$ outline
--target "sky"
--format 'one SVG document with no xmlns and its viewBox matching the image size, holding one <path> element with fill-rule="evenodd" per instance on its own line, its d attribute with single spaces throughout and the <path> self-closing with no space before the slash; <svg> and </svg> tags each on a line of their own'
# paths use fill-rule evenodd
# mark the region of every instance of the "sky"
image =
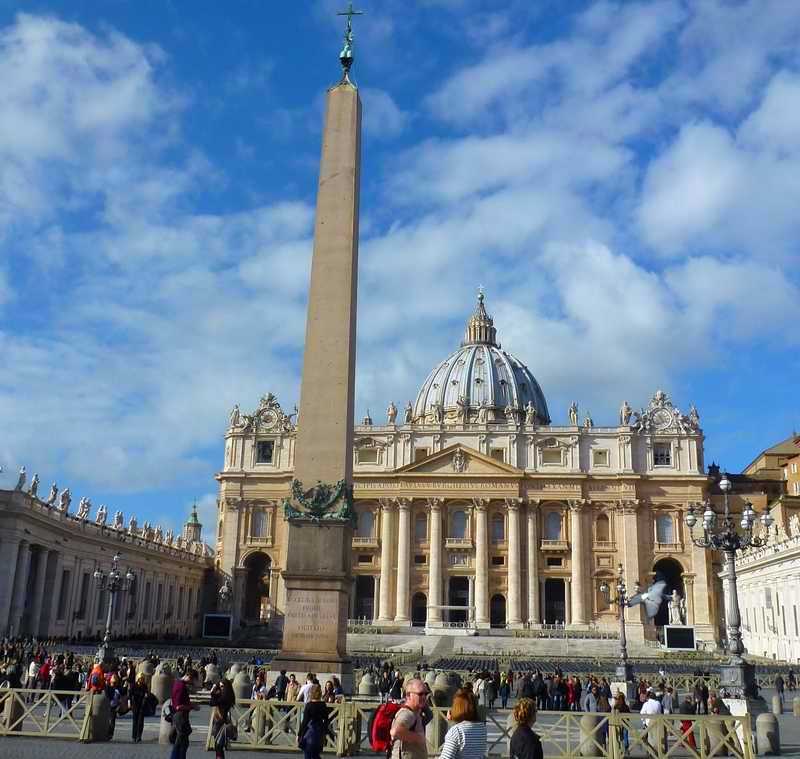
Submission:
<svg viewBox="0 0 800 759">
<path fill-rule="evenodd" d="M 706 459 L 738 472 L 763 449 L 800 429 L 797 388 L 800 369 L 800 4 L 792 0 L 609 2 L 486 0 L 361 0 L 365 15 L 355 19 L 355 78 L 363 103 L 362 171 L 356 413 L 382 419 L 387 403 L 412 401 L 429 371 L 458 346 L 481 284 L 502 345 L 530 367 L 543 389 L 555 424 L 565 423 L 572 399 L 600 425 L 615 423 L 622 399 L 639 409 L 662 387 L 683 411 L 696 404 L 706 437 Z M 196 498 L 205 524 L 211 526 L 228 413 L 235 402 L 248 412 L 269 391 L 289 410 L 298 402 L 324 93 L 339 77 L 342 0 L 293 2 L 150 0 L 0 1 L 0 466 L 0 487 L 13 487 L 20 465 L 79 496 L 166 526 L 180 526 Z"/>
</svg>

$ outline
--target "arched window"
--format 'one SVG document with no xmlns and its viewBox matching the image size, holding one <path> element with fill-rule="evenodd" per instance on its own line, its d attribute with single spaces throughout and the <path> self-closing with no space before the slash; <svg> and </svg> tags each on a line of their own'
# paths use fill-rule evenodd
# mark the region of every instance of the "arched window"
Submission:
<svg viewBox="0 0 800 759">
<path fill-rule="evenodd" d="M 491 523 L 491 538 L 492 542 L 497 543 L 503 542 L 505 539 L 505 530 L 504 517 L 502 513 L 495 513 L 492 518 Z"/>
<path fill-rule="evenodd" d="M 451 517 L 450 532 L 450 537 L 456 539 L 462 539 L 466 537 L 466 513 L 462 510 L 458 510 L 453 513 Z"/>
<path fill-rule="evenodd" d="M 256 510 L 252 512 L 251 521 L 251 537 L 256 538 L 261 538 L 266 536 L 267 532 L 267 524 L 266 513 L 262 510 Z"/>
<path fill-rule="evenodd" d="M 674 537 L 674 529 L 673 520 L 670 515 L 659 515 L 656 519 L 656 539 L 657 543 L 666 543 L 670 544 L 675 542 Z"/>
<path fill-rule="evenodd" d="M 562 522 L 560 513 L 552 511 L 546 514 L 544 525 L 544 540 L 561 540 L 562 538 L 561 532 Z"/>
<path fill-rule="evenodd" d="M 223 522 L 221 519 L 218 524 L 218 532 L 217 534 L 218 540 L 221 540 L 223 536 Z"/>
<path fill-rule="evenodd" d="M 597 516 L 595 523 L 595 537 L 598 542 L 610 542 L 610 530 L 609 519 L 607 515 L 601 514 Z"/>
<path fill-rule="evenodd" d="M 427 541 L 427 517 L 425 513 L 416 514 L 415 523 L 415 541 L 419 543 L 423 543 Z"/>
<path fill-rule="evenodd" d="M 374 533 L 374 513 L 370 510 L 359 511 L 358 520 L 357 535 L 360 537 L 372 537 Z"/>
</svg>

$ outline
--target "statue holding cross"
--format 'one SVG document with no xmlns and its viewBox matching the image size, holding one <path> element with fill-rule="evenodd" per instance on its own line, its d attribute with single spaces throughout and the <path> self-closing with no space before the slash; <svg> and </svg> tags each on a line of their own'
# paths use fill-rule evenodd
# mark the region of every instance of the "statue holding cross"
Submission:
<svg viewBox="0 0 800 759">
<path fill-rule="evenodd" d="M 346 11 L 337 12 L 337 15 L 347 17 L 344 39 L 344 46 L 340 54 L 339 58 L 344 71 L 344 80 L 348 80 L 349 73 L 353 60 L 353 46 L 352 17 L 356 15 L 364 15 L 364 12 L 354 10 L 352 0 Z"/>
</svg>

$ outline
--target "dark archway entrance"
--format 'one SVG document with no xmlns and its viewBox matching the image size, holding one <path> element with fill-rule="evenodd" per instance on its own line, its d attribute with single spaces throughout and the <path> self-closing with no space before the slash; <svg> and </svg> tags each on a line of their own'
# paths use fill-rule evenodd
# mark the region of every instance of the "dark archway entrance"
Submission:
<svg viewBox="0 0 800 759">
<path fill-rule="evenodd" d="M 467 576 L 454 576 L 449 578 L 448 605 L 455 606 L 467 607 L 469 600 L 469 582 Z M 467 610 L 465 608 L 456 610 L 452 609 L 448 610 L 448 619 L 451 623 L 462 624 L 466 624 L 467 620 Z"/>
<path fill-rule="evenodd" d="M 374 620 L 374 602 L 375 578 L 370 575 L 361 575 L 356 577 L 355 600 L 353 614 L 356 619 L 361 619 Z"/>
<path fill-rule="evenodd" d="M 565 581 L 561 578 L 550 578 L 545 581 L 545 612 L 544 616 L 546 624 L 553 624 L 565 621 Z"/>
<path fill-rule="evenodd" d="M 504 596 L 499 594 L 491 596 L 490 603 L 490 624 L 492 628 L 505 628 L 506 624 L 506 600 Z"/>
<path fill-rule="evenodd" d="M 423 593 L 419 592 L 413 595 L 411 606 L 411 616 L 412 626 L 417 627 L 425 627 L 427 620 L 427 596 Z"/>
<path fill-rule="evenodd" d="M 653 621 L 656 626 L 662 626 L 668 624 L 669 619 L 668 602 L 668 598 L 672 593 L 676 589 L 682 598 L 685 594 L 683 581 L 682 577 L 683 571 L 679 562 L 672 558 L 664 558 L 655 563 L 653 568 L 654 576 L 654 581 L 664 580 L 667 584 L 664 590 L 664 599 Z"/>
<path fill-rule="evenodd" d="M 267 617 L 266 611 L 269 604 L 269 600 L 271 573 L 271 558 L 266 553 L 256 552 L 247 557 L 243 563 L 247 571 L 245 586 L 244 613 L 245 619 L 251 621 L 259 621 Z"/>
</svg>

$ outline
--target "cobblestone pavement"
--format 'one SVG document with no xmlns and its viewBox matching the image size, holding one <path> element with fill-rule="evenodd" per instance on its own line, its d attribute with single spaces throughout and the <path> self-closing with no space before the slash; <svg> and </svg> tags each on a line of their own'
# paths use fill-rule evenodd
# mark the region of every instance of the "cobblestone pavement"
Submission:
<svg viewBox="0 0 800 759">
<path fill-rule="evenodd" d="M 0 737 L 0 759 L 121 759 L 168 759 L 172 747 L 158 744 L 159 721 L 156 717 L 147 719 L 142 744 L 130 743 L 131 726 L 130 717 L 118 718 L 114 743 L 94 744 L 82 744 L 76 741 L 14 737 Z M 783 756 L 800 756 L 800 718 L 795 718 L 788 710 L 779 719 Z M 213 753 L 206 751 L 204 746 L 208 729 L 209 707 L 203 707 L 192 715 L 193 730 L 188 757 L 212 757 Z M 259 757 L 263 759 L 300 759 L 303 754 L 237 750 L 228 754 L 234 759 L 243 759 Z M 763 695 L 769 707 L 771 703 L 772 691 L 764 690 Z M 792 694 L 788 694 L 786 707 L 790 708 Z M 504 718 L 507 712 L 498 709 L 498 715 Z"/>
</svg>

